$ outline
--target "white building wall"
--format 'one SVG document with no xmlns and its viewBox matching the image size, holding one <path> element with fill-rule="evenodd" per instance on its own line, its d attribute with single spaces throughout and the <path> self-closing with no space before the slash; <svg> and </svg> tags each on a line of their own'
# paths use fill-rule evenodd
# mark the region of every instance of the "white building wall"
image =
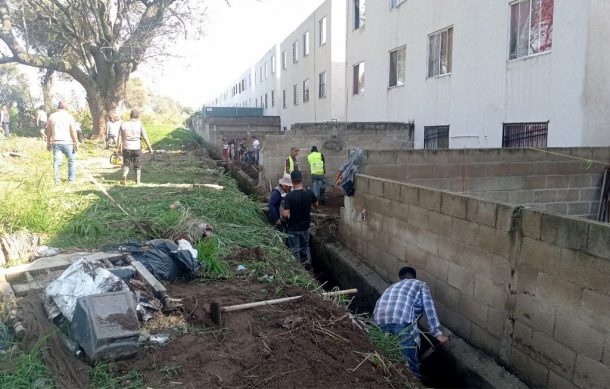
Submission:
<svg viewBox="0 0 610 389">
<path fill-rule="evenodd" d="M 253 76 L 253 88 L 251 94 L 254 102 L 258 101 L 258 108 L 262 107 L 264 116 L 279 116 L 278 96 L 279 74 L 279 49 L 278 45 L 274 45 L 252 68 Z M 275 95 L 274 101 L 272 101 L 272 91 Z M 254 103 L 253 107 L 257 107 L 257 103 Z M 275 61 L 275 66 L 272 65 Z"/>
<path fill-rule="evenodd" d="M 324 3 L 281 43 L 278 57 L 285 49 L 287 58 L 287 69 L 283 70 L 280 62 L 280 89 L 278 93 L 280 104 L 280 114 L 283 127 L 289 128 L 293 123 L 304 122 L 323 122 L 333 120 L 345 121 L 345 92 L 344 85 L 345 53 L 345 0 L 329 0 Z M 321 72 L 326 72 L 326 97 L 319 99 L 319 76 Z M 326 16 L 326 43 L 320 46 L 320 21 Z M 309 102 L 303 103 L 303 84 L 304 80 L 309 80 L 310 89 L 309 96 Z M 304 56 L 304 35 L 308 31 L 310 38 L 309 46 L 310 52 L 308 56 Z M 299 58 L 297 63 L 293 63 L 293 44 L 298 40 Z M 282 88 L 287 91 L 287 108 L 281 108 Z M 294 85 L 298 87 L 298 104 L 294 105 L 294 97 L 293 93 Z"/>
<path fill-rule="evenodd" d="M 608 5 L 601 0 L 580 0 L 577 7 L 572 0 L 555 0 L 554 15 L 553 48 L 549 53 L 508 61 L 510 0 L 408 0 L 396 8 L 390 9 L 387 1 L 366 1 L 366 25 L 354 31 L 354 0 L 348 0 L 347 47 L 347 121 L 415 121 L 415 147 L 423 147 L 424 126 L 450 125 L 450 147 L 502 147 L 502 126 L 504 122 L 549 122 L 548 146 L 589 146 L 586 137 L 584 97 L 587 59 L 587 37 L 589 30 L 590 1 L 597 2 L 600 11 Z M 428 34 L 453 25 L 453 68 L 451 74 L 427 79 Z M 388 88 L 389 66 L 389 51 L 406 44 L 406 84 L 400 87 Z M 365 92 L 360 95 L 352 95 L 352 65 L 365 61 Z M 600 22 L 598 28 L 608 28 Z M 608 66 L 607 60 L 599 61 Z"/>
</svg>

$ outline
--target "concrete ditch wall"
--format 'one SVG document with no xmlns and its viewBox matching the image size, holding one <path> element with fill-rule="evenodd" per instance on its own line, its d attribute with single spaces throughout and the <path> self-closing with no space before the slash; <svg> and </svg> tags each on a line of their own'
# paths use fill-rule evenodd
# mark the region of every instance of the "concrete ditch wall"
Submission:
<svg viewBox="0 0 610 389">
<path fill-rule="evenodd" d="M 342 242 L 357 254 L 387 282 L 394 282 L 399 268 L 407 264 L 417 268 L 419 277 L 427 282 L 434 296 L 442 323 L 468 342 L 486 351 L 506 365 L 514 369 L 534 387 L 606 387 L 610 379 L 610 245 L 610 226 L 582 219 L 558 215 L 411 184 L 358 174 L 356 196 L 346 199 L 339 231 Z"/>
<path fill-rule="evenodd" d="M 248 140 L 248 145 L 251 145 L 251 137 L 256 136 L 263 144 L 264 138 L 267 134 L 276 134 L 281 133 L 280 122 L 280 117 L 213 117 L 207 118 L 201 115 L 194 115 L 191 119 L 191 128 L 203 139 L 207 142 L 218 147 L 221 153 L 222 139 L 224 138 L 228 140 L 235 139 L 239 140 L 245 138 Z"/>
<path fill-rule="evenodd" d="M 532 149 L 489 149 L 369 151 L 366 163 L 361 172 L 368 175 L 402 181 L 433 188 L 455 192 L 472 194 L 492 200 L 507 203 L 520 204 L 562 214 L 592 218 L 597 212 L 604 167 L 610 163 L 610 148 L 559 148 L 549 149 L 545 152 Z"/>
<path fill-rule="evenodd" d="M 412 149 L 414 144 L 414 132 L 412 123 L 388 123 L 384 122 L 356 123 L 327 122 L 325 123 L 299 123 L 291 125 L 291 129 L 280 135 L 266 135 L 261 152 L 261 163 L 264 168 L 264 182 L 271 181 L 274 186 L 283 173 L 285 160 L 289 154 L 291 146 L 295 146 L 301 149 L 298 159 L 301 171 L 303 171 L 306 185 L 310 182 L 309 166 L 307 162 L 307 156 L 314 145 L 324 154 L 327 166 L 327 176 L 332 183 L 337 170 L 345 163 L 347 156 L 347 150 L 357 148 L 373 150 L 401 150 Z"/>
</svg>

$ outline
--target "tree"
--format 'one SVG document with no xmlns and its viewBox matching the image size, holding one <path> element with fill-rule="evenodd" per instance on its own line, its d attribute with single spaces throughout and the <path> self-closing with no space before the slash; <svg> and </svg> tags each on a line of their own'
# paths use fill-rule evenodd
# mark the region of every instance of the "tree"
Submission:
<svg viewBox="0 0 610 389">
<path fill-rule="evenodd" d="M 130 108 L 134 108 L 141 109 L 149 104 L 150 97 L 150 93 L 148 89 L 145 85 L 142 79 L 136 77 L 129 80 L 126 86 L 125 103 L 126 107 Z"/>
<path fill-rule="evenodd" d="M 20 72 L 17 66 L 14 64 L 0 65 L 0 84 L 3 86 L 0 89 L 0 103 L 8 105 L 16 103 L 20 106 L 27 106 L 31 109 L 32 101 L 29 86 L 29 81 L 26 75 Z"/>
<path fill-rule="evenodd" d="M 167 55 L 170 46 L 179 35 L 191 32 L 199 33 L 206 9 L 202 1 L 180 0 L 0 0 L 0 16 L 2 24 L 0 38 L 6 45 L 5 53 L 0 53 L 0 63 L 13 62 L 68 74 L 84 87 L 93 120 L 93 134 L 98 137 L 104 137 L 106 116 L 114 112 L 124 97 L 127 82 L 131 73 L 144 61 L 154 56 Z"/>
</svg>

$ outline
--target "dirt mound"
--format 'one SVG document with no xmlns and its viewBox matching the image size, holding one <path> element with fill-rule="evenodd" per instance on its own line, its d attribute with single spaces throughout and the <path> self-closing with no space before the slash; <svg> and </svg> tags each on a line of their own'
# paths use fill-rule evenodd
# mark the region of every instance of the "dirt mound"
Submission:
<svg viewBox="0 0 610 389">
<path fill-rule="evenodd" d="M 119 369 L 126 371 L 136 368 L 151 386 L 223 387 L 307 388 L 403 387 L 408 378 L 394 367 L 385 366 L 374 357 L 375 349 L 364 330 L 339 306 L 315 294 L 292 287 L 281 287 L 265 284 L 232 283 L 227 281 L 208 284 L 169 285 L 169 292 L 174 297 L 184 299 L 184 314 L 192 328 L 163 347 L 151 348 L 139 353 L 135 360 L 120 362 Z M 213 301 L 226 305 L 304 294 L 302 299 L 286 304 L 269 306 L 223 314 L 224 328 L 215 327 L 209 316 L 209 304 Z"/>
<path fill-rule="evenodd" d="M 31 350 L 37 347 L 40 348 L 41 357 L 55 381 L 58 387 L 65 388 L 81 388 L 89 386 L 89 380 L 90 366 L 77 359 L 67 350 L 62 341 L 59 329 L 49 322 L 44 311 L 43 304 L 38 296 L 31 295 L 19 301 L 19 307 L 23 312 L 23 324 L 26 329 L 26 335 L 21 345 L 24 350 Z"/>
</svg>

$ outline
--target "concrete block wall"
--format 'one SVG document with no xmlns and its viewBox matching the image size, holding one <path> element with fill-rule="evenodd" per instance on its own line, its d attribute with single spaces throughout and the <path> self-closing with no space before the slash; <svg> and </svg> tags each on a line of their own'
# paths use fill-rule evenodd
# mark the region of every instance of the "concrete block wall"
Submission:
<svg viewBox="0 0 610 389">
<path fill-rule="evenodd" d="M 495 201 L 529 206 L 556 213 L 590 218 L 596 215 L 599 201 L 600 190 L 604 167 L 610 164 L 610 148 L 558 148 L 541 151 L 532 149 L 476 149 L 454 150 L 412 150 L 390 151 L 373 150 L 368 152 L 368 156 L 362 173 L 459 193 L 469 193 Z"/>
<path fill-rule="evenodd" d="M 396 282 L 399 268 L 406 265 L 414 266 L 418 271 L 418 277 L 427 282 L 433 294 L 441 321 L 463 339 L 488 352 L 516 371 L 535 387 L 604 387 L 610 380 L 610 234 L 610 226 L 593 222 L 495 202 L 479 198 L 366 175 L 357 175 L 355 197 L 345 199 L 339 231 L 340 238 L 345 245 L 358 254 L 387 282 Z"/>
<path fill-rule="evenodd" d="M 222 139 L 239 139 L 247 138 L 249 144 L 251 144 L 251 137 L 256 136 L 264 144 L 265 137 L 269 134 L 277 134 L 281 133 L 279 117 L 261 117 L 213 118 L 206 118 L 202 116 L 194 115 L 191 120 L 191 127 L 199 136 L 207 142 L 218 147 L 220 152 L 222 145 Z"/>
<path fill-rule="evenodd" d="M 292 125 L 291 129 L 280 135 L 267 135 L 261 150 L 261 164 L 264 168 L 264 183 L 271 182 L 274 186 L 283 173 L 285 160 L 289 154 L 291 146 L 295 146 L 301 149 L 298 159 L 301 171 L 303 171 L 306 185 L 310 182 L 309 166 L 307 162 L 307 156 L 314 144 L 325 157 L 329 183 L 333 182 L 337 171 L 346 161 L 349 150 L 355 148 L 389 150 L 404 150 L 413 148 L 414 137 L 412 123 L 350 123 L 328 122 L 326 123 L 299 123 Z"/>
</svg>

